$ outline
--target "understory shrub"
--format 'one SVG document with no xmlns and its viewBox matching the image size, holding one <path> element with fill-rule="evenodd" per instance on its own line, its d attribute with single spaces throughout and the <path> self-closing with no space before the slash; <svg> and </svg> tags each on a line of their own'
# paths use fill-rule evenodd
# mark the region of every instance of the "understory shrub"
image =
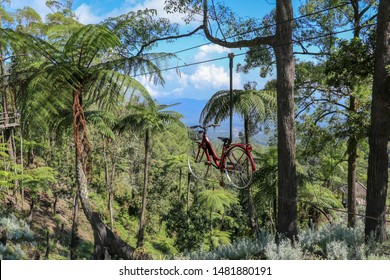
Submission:
<svg viewBox="0 0 390 280">
<path fill-rule="evenodd" d="M 302 230 L 298 236 L 297 241 L 292 244 L 290 240 L 281 240 L 278 245 L 275 242 L 275 235 L 270 233 L 262 232 L 257 239 L 247 239 L 239 240 L 230 245 L 221 246 L 214 250 L 210 251 L 199 250 L 190 253 L 186 253 L 173 257 L 176 259 L 257 259 L 282 260 L 317 259 L 342 260 L 385 259 L 390 259 L 390 254 L 385 250 L 381 249 L 381 245 L 372 240 L 366 243 L 364 241 L 364 228 L 361 222 L 354 228 L 348 228 L 342 224 L 338 223 L 336 224 L 328 224 L 317 230 Z"/>
<path fill-rule="evenodd" d="M 0 218 L 0 227 L 2 231 L 6 232 L 7 240 L 6 245 L 0 244 L 0 260 L 26 259 L 26 255 L 22 247 L 27 244 L 33 240 L 33 235 L 28 224 L 24 221 L 19 219 L 13 214 Z"/>
</svg>

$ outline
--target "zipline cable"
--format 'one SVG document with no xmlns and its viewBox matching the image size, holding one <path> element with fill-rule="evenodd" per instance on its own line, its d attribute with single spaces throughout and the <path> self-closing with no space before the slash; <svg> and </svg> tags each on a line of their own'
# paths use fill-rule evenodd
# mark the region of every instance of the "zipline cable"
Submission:
<svg viewBox="0 0 390 280">
<path fill-rule="evenodd" d="M 185 63 L 181 65 L 170 67 L 157 71 L 152 71 L 147 73 L 139 74 L 134 75 L 133 78 L 150 75 L 153 74 L 160 72 L 164 72 L 172 70 L 177 70 L 179 69 L 206 63 L 222 60 L 228 59 L 228 56 L 222 56 L 224 57 L 220 57 L 212 59 L 197 62 L 189 63 Z M 280 47 L 288 45 L 295 43 L 299 43 L 307 41 L 309 41 L 317 39 L 336 35 L 345 33 L 350 32 L 355 30 L 355 28 L 349 28 L 351 29 L 347 29 L 339 31 L 332 32 L 325 34 L 308 38 L 307 38 L 300 40 L 292 40 L 292 42 L 273 46 L 266 46 L 265 49 L 268 49 Z M 249 53 L 255 53 L 260 51 L 262 50 L 249 50 L 251 51 L 244 52 L 238 53 L 240 54 L 235 54 L 235 56 L 241 56 L 246 55 Z M 376 25 L 374 22 L 373 24 L 368 24 L 360 27 L 363 28 L 361 29 L 372 27 Z"/>
<path fill-rule="evenodd" d="M 236 37 L 245 35 L 251 33 L 271 28 L 278 25 L 283 24 L 294 21 L 313 16 L 339 8 L 340 8 L 348 5 L 352 3 L 348 3 L 347 2 L 321 10 L 303 15 L 296 18 L 289 19 L 284 21 L 267 25 L 263 26 L 250 30 L 233 35 L 226 37 L 226 39 L 231 39 Z M 199 48 L 203 46 L 205 46 L 213 44 L 212 42 L 208 42 L 206 43 L 200 44 L 171 53 L 169 55 L 175 55 L 184 52 Z M 155 58 L 152 60 L 161 59 L 168 56 L 168 53 L 161 56 L 162 57 Z"/>
</svg>

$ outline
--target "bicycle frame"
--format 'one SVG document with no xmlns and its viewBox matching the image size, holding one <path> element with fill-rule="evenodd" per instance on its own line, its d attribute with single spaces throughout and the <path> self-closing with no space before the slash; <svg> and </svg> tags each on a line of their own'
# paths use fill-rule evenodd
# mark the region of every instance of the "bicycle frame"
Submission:
<svg viewBox="0 0 390 280">
<path fill-rule="evenodd" d="M 255 164 L 252 156 L 251 155 L 252 148 L 251 145 L 238 143 L 232 144 L 227 144 L 224 142 L 220 158 L 217 154 L 212 144 L 208 138 L 206 129 L 203 129 L 202 136 L 202 142 L 197 142 L 200 149 L 198 149 L 198 153 L 195 157 L 199 156 L 202 148 L 204 150 L 207 158 L 207 162 L 208 162 L 216 168 L 221 170 L 222 173 L 225 169 L 229 171 L 229 167 L 222 164 L 225 160 L 225 158 L 229 155 L 229 151 L 235 147 L 239 147 L 246 151 L 250 157 L 249 156 L 251 163 L 253 172 L 256 171 Z"/>
</svg>

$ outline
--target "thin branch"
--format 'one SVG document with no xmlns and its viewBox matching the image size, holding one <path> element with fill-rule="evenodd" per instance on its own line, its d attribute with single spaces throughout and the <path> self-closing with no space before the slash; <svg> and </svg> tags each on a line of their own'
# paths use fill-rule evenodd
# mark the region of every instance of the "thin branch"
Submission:
<svg viewBox="0 0 390 280">
<path fill-rule="evenodd" d="M 192 36 L 194 34 L 203 29 L 203 24 L 192 31 L 188 33 L 179 35 L 174 35 L 160 38 L 156 38 L 142 45 L 136 56 L 140 55 L 144 50 L 147 47 L 156 42 L 161 41 L 176 39 Z"/>
<path fill-rule="evenodd" d="M 340 103 L 332 101 L 332 100 L 324 98 L 319 98 L 321 99 L 315 99 L 312 101 L 317 102 L 322 102 L 322 101 L 335 105 L 339 106 L 349 111 L 351 110 L 350 108 Z"/>
<path fill-rule="evenodd" d="M 222 37 L 223 35 L 224 41 L 226 41 L 226 37 L 225 34 L 224 34 L 222 29 L 220 23 L 216 14 L 216 10 L 214 0 L 212 0 L 212 3 L 215 15 L 215 20 L 217 24 L 219 30 L 220 30 Z"/>
<path fill-rule="evenodd" d="M 314 123 L 316 126 L 318 122 L 322 119 L 328 115 L 333 114 L 338 112 L 336 109 L 335 111 L 331 111 L 323 114 L 318 117 L 315 121 Z"/>
<path fill-rule="evenodd" d="M 312 52 L 304 51 L 302 52 L 295 52 L 292 54 L 296 55 L 299 54 L 306 55 L 321 56 L 327 56 L 331 54 L 328 52 L 316 52 L 318 53 Z"/>
<path fill-rule="evenodd" d="M 295 116 L 295 118 L 296 118 L 309 107 L 315 103 L 314 101 L 311 102 L 305 105 L 303 109 L 298 112 Z"/>
<path fill-rule="evenodd" d="M 228 48 L 237 48 L 252 47 L 260 45 L 267 45 L 274 46 L 275 44 L 275 36 L 257 37 L 253 39 L 249 40 L 242 40 L 235 42 L 228 42 L 212 36 L 208 27 L 208 1 L 204 0 L 203 7 L 203 23 L 202 28 L 204 32 L 207 39 L 212 42 L 218 45 Z"/>
</svg>

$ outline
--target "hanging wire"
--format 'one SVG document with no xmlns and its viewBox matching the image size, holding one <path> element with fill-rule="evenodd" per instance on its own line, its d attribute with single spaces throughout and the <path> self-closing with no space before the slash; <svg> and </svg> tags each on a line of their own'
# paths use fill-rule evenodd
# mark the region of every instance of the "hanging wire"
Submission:
<svg viewBox="0 0 390 280">
<path fill-rule="evenodd" d="M 172 67 L 165 68 L 161 70 L 157 71 L 152 71 L 147 73 L 134 75 L 133 78 L 135 78 L 141 76 L 145 76 L 153 74 L 160 72 L 163 72 L 173 70 L 177 70 L 179 69 L 206 63 L 222 60 L 228 59 L 228 56 L 222 56 L 224 57 L 220 57 L 203 61 L 190 63 L 184 63 L 184 64 Z M 299 43 L 313 40 L 326 37 L 331 36 L 337 35 L 353 31 L 356 28 L 348 28 L 350 29 L 346 29 L 339 31 L 332 32 L 325 34 L 311 37 L 300 40 L 292 40 L 292 42 L 277 45 L 271 46 L 267 46 L 266 49 L 270 49 L 284 46 L 289 45 L 295 43 Z M 247 52 L 255 53 L 261 51 L 259 50 L 250 50 L 252 51 L 242 52 L 234 55 L 237 56 L 241 56 L 246 55 L 249 53 Z M 363 28 L 361 29 L 372 27 L 376 25 L 374 22 L 373 24 L 368 24 L 360 27 Z"/>
<path fill-rule="evenodd" d="M 345 2 L 338 5 L 329 7 L 329 8 L 306 14 L 298 17 L 275 23 L 267 25 L 262 26 L 257 28 L 238 33 L 237 34 L 226 37 L 225 39 L 231 39 L 236 37 L 245 35 L 256 32 L 274 27 L 278 25 L 287 23 L 303 19 L 309 17 L 310 17 L 339 8 L 341 8 L 345 6 L 352 4 L 350 3 Z M 208 42 L 206 43 L 205 43 L 186 48 L 169 54 L 165 54 L 159 57 L 152 59 L 152 61 L 157 59 L 161 59 L 170 55 L 175 55 L 184 52 L 188 51 L 212 44 L 214 44 L 212 42 Z"/>
</svg>

